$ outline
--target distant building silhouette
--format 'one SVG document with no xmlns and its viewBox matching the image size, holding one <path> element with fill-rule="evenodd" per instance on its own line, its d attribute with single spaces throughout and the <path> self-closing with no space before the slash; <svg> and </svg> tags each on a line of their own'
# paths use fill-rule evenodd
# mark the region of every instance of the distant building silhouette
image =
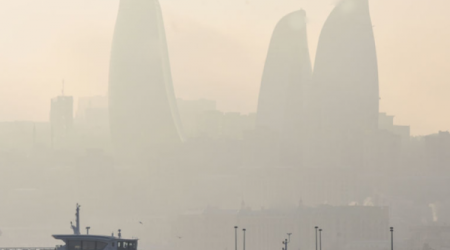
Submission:
<svg viewBox="0 0 450 250">
<path fill-rule="evenodd" d="M 75 123 L 78 125 L 86 126 L 91 128 L 96 127 L 109 131 L 108 104 L 108 98 L 105 96 L 95 96 L 93 97 L 84 97 L 78 98 L 78 102 L 77 109 L 75 117 Z"/>
<path fill-rule="evenodd" d="M 183 126 L 183 130 L 186 141 L 192 139 L 200 139 L 198 138 L 214 140 L 218 139 L 233 140 L 241 140 L 246 132 L 254 130 L 256 117 L 255 113 L 243 114 L 236 112 L 223 112 L 216 109 L 216 101 L 203 99 L 195 100 L 187 100 L 177 99 L 180 116 Z"/>
<path fill-rule="evenodd" d="M 73 114 L 73 97 L 71 96 L 60 95 L 52 99 L 51 100 L 50 117 L 51 137 L 52 147 L 54 142 L 60 138 L 66 137 L 68 132 L 73 128 L 73 121 L 74 123 Z"/>
<path fill-rule="evenodd" d="M 121 0 L 113 40 L 110 65 L 109 93 L 110 125 L 113 142 L 117 152 L 130 154 L 149 155 L 157 154 L 156 150 L 164 146 L 170 147 L 175 144 L 181 142 L 181 125 L 178 113 L 172 82 L 167 45 L 160 6 L 158 0 Z"/>
<path fill-rule="evenodd" d="M 361 167 L 363 161 L 365 137 L 378 129 L 379 91 L 378 86 L 378 72 L 376 51 L 373 30 L 369 10 L 368 0 L 343 0 L 337 5 L 328 18 L 321 33 L 318 45 L 313 76 L 313 83 L 318 92 L 317 99 L 320 103 L 318 113 L 321 126 L 320 132 L 322 139 L 320 151 L 324 160 L 322 164 L 327 167 L 331 166 L 344 167 Z"/>
<path fill-rule="evenodd" d="M 381 130 L 385 130 L 395 135 L 401 136 L 402 139 L 404 143 L 405 143 L 409 142 L 411 135 L 410 130 L 410 126 L 406 126 L 394 125 L 394 116 L 388 115 L 385 113 L 380 113 L 379 116 L 379 120 L 378 122 L 380 131 Z"/>
<path fill-rule="evenodd" d="M 302 136 L 304 117 L 304 112 L 305 92 L 311 83 L 312 71 L 306 33 L 305 11 L 301 10 L 289 14 L 281 19 L 274 30 L 267 56 L 262 79 L 258 105 L 256 125 L 257 129 L 265 131 L 269 134 L 276 135 L 279 139 L 278 145 L 273 145 L 275 151 L 279 146 L 281 163 L 289 165 L 297 165 L 301 163 L 302 141 Z"/>
</svg>

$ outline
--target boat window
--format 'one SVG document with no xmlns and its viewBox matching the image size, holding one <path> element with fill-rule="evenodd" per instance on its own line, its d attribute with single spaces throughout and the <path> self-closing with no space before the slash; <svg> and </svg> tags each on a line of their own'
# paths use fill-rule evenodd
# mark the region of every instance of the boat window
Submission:
<svg viewBox="0 0 450 250">
<path fill-rule="evenodd" d="M 96 249 L 97 250 L 103 250 L 107 245 L 107 243 L 101 242 L 97 242 Z M 114 244 L 113 242 L 113 246 L 114 248 Z"/>
<path fill-rule="evenodd" d="M 81 241 L 77 241 L 71 240 L 72 241 L 68 241 L 68 250 L 81 250 Z"/>
<path fill-rule="evenodd" d="M 119 241 L 117 244 L 117 249 L 122 250 L 136 250 L 137 248 L 137 242 L 131 241 Z"/>
<path fill-rule="evenodd" d="M 118 249 L 121 250 L 136 250 L 137 248 L 137 242 L 131 241 L 122 241 L 118 242 Z"/>
<path fill-rule="evenodd" d="M 128 245 L 128 250 L 136 250 L 137 248 L 137 242 L 129 242 Z"/>
<path fill-rule="evenodd" d="M 84 250 L 96 250 L 95 246 L 96 242 L 94 241 L 83 241 L 82 248 Z"/>
</svg>

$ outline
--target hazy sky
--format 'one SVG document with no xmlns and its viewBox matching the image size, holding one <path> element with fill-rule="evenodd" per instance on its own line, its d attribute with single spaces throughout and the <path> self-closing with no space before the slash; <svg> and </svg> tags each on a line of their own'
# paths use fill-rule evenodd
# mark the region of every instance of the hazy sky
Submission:
<svg viewBox="0 0 450 250">
<path fill-rule="evenodd" d="M 0 121 L 23 120 L 48 120 L 50 98 L 61 93 L 61 80 L 66 79 L 66 93 L 79 97 L 107 94 L 110 46 L 119 0 L 0 0 Z M 321 27 L 336 1 L 328 0 L 160 0 L 163 9 L 176 96 L 185 99 L 207 98 L 217 100 L 219 109 L 227 111 L 255 112 L 263 66 L 271 33 L 278 20 L 287 13 L 303 7 L 307 12 L 310 48 L 313 58 Z M 411 125 L 413 135 L 432 133 L 441 130 L 450 130 L 450 118 L 447 114 L 450 104 L 450 29 L 449 0 L 443 0 L 405 0 L 371 0 L 371 9 L 379 59 L 381 111 L 396 115 L 396 124 Z"/>
</svg>

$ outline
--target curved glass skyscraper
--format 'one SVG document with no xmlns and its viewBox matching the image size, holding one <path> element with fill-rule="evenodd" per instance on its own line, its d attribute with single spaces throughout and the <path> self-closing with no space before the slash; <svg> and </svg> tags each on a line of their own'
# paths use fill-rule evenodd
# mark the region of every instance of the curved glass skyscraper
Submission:
<svg viewBox="0 0 450 250">
<path fill-rule="evenodd" d="M 303 129 L 305 94 L 311 83 L 312 72 L 306 32 L 305 12 L 301 10 L 289 14 L 281 19 L 277 25 L 273 33 L 268 52 L 262 79 L 258 104 L 256 127 L 278 136 L 281 162 L 290 165 L 294 165 L 300 162 L 301 156 L 301 146 Z"/>
<path fill-rule="evenodd" d="M 318 100 L 320 104 L 320 117 L 322 141 L 322 153 L 326 161 L 325 165 L 330 165 L 342 167 L 356 167 L 362 165 L 364 142 L 365 136 L 377 130 L 378 126 L 379 96 L 377 58 L 373 30 L 369 10 L 368 0 L 343 0 L 334 9 L 324 25 L 319 41 L 315 63 L 313 78 L 313 82 L 319 93 Z"/>
<path fill-rule="evenodd" d="M 113 142 L 117 151 L 135 154 L 152 154 L 159 146 L 175 144 L 181 142 L 181 127 L 175 100 L 171 76 L 168 52 L 161 10 L 157 0 L 121 0 L 113 40 L 110 65 L 109 90 L 110 108 L 110 124 Z"/>
</svg>

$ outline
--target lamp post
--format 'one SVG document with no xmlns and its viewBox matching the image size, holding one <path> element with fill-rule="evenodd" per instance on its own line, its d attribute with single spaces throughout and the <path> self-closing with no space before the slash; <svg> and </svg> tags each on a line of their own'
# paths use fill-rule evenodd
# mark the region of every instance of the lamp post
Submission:
<svg viewBox="0 0 450 250">
<path fill-rule="evenodd" d="M 390 227 L 391 237 L 391 250 L 395 249 L 394 248 L 393 236 L 394 228 L 392 227 Z"/>
<path fill-rule="evenodd" d="M 318 235 L 317 234 L 318 226 L 315 227 L 315 231 L 316 245 L 316 250 L 318 250 Z"/>
<path fill-rule="evenodd" d="M 293 233 L 287 233 L 288 237 L 288 239 L 285 239 L 285 250 L 289 249 L 288 248 L 288 243 L 290 243 L 290 235 Z"/>
<path fill-rule="evenodd" d="M 245 235 L 246 231 L 245 227 L 243 230 L 243 250 L 245 250 L 246 239 Z"/>
<path fill-rule="evenodd" d="M 235 250 L 237 250 L 237 228 L 239 227 L 236 226 L 234 227 L 235 231 Z"/>
<path fill-rule="evenodd" d="M 322 250 L 322 242 L 321 237 L 322 229 L 319 229 L 319 241 L 320 245 L 319 243 L 320 249 L 321 250 Z"/>
</svg>

